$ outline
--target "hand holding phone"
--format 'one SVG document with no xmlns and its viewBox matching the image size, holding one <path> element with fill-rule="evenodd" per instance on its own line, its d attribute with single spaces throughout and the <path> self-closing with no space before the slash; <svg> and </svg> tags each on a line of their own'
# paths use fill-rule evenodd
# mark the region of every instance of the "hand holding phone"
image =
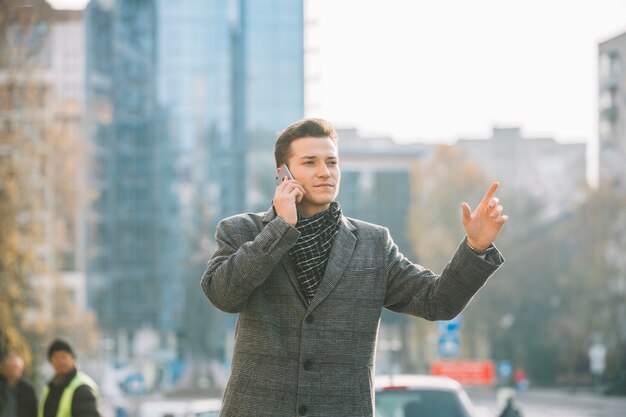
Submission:
<svg viewBox="0 0 626 417">
<path fill-rule="evenodd" d="M 301 202 L 304 196 L 305 191 L 301 184 L 294 178 L 286 164 L 283 164 L 279 169 L 276 178 L 276 189 L 273 201 L 274 208 L 277 215 L 283 218 L 286 222 L 295 227 L 297 220 L 297 203 Z"/>
<path fill-rule="evenodd" d="M 278 186 L 282 183 L 285 178 L 289 180 L 293 180 L 294 178 L 286 164 L 283 164 L 280 168 L 277 175 L 275 180 L 276 184 L 276 186 Z"/>
</svg>

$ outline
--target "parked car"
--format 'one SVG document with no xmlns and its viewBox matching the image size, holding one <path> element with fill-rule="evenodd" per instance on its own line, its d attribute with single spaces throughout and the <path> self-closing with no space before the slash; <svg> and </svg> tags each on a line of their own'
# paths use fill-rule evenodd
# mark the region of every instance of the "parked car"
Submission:
<svg viewBox="0 0 626 417">
<path fill-rule="evenodd" d="M 217 399 L 169 399 L 167 400 L 149 400 L 142 403 L 139 407 L 139 417 L 218 417 L 221 406 L 221 400 Z"/>
<path fill-rule="evenodd" d="M 484 415 L 484 410 L 479 410 L 474 407 L 469 397 L 461 385 L 456 381 L 448 377 L 424 375 L 380 375 L 375 378 L 376 401 L 376 417 L 476 417 Z"/>
</svg>

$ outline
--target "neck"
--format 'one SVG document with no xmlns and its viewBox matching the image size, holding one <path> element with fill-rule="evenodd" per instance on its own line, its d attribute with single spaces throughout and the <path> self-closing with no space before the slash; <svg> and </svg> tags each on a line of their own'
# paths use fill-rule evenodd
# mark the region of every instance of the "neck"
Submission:
<svg viewBox="0 0 626 417">
<path fill-rule="evenodd" d="M 321 206 L 312 206 L 305 203 L 297 203 L 297 209 L 301 216 L 305 218 L 308 218 L 325 211 L 329 209 L 330 204 L 325 205 Z"/>
<path fill-rule="evenodd" d="M 57 384 L 63 383 L 63 382 L 76 373 L 76 369 L 74 366 L 69 372 L 65 373 L 57 373 L 54 378 L 54 382 Z"/>
</svg>

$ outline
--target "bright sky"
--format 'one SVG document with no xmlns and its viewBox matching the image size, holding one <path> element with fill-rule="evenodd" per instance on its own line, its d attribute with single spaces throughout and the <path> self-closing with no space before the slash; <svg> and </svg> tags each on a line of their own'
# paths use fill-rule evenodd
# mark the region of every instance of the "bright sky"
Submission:
<svg viewBox="0 0 626 417">
<path fill-rule="evenodd" d="M 450 141 L 458 137 L 488 137 L 493 126 L 520 126 L 525 136 L 546 135 L 561 141 L 597 140 L 597 44 L 626 31 L 626 0 L 308 0 L 319 7 L 315 15 L 317 23 L 310 36 L 319 39 L 319 66 L 311 69 L 318 81 L 316 87 L 308 89 L 309 113 L 326 117 L 340 125 L 356 125 L 365 132 L 387 134 L 399 140 Z"/>
<path fill-rule="evenodd" d="M 551 136 L 562 142 L 597 140 L 597 44 L 626 31 L 626 0 L 305 0 L 307 14 L 307 115 L 326 117 L 340 127 L 357 127 L 363 133 L 388 135 L 401 141 L 450 142 L 459 137 L 488 137 L 493 126 L 520 126 L 526 136 Z M 86 0 L 49 0 L 55 6 L 82 7 Z"/>
</svg>

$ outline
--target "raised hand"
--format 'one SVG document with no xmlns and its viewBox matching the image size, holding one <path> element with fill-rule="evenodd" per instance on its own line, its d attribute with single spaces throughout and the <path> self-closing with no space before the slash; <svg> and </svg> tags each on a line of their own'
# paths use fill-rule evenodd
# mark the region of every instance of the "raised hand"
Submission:
<svg viewBox="0 0 626 417">
<path fill-rule="evenodd" d="M 508 219 L 508 216 L 502 214 L 504 208 L 499 203 L 499 199 L 493 196 L 500 183 L 494 181 L 473 213 L 468 203 L 464 202 L 461 205 L 463 216 L 462 220 L 467 236 L 468 244 L 473 248 L 480 250 L 486 249 L 494 242 L 500 231 Z"/>
</svg>

